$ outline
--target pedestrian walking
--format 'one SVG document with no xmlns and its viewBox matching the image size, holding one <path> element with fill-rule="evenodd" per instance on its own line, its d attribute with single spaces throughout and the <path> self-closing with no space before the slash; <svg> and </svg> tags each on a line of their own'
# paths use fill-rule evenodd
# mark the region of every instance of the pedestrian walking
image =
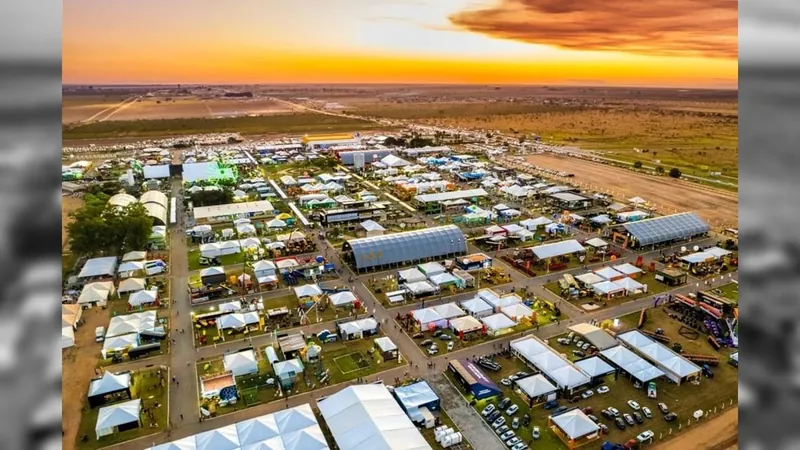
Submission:
<svg viewBox="0 0 800 450">
<path fill-rule="evenodd" d="M 183 414 L 180 414 L 180 420 L 183 421 Z"/>
<path fill-rule="evenodd" d="M 172 376 L 172 381 L 175 382 L 176 382 L 176 377 L 174 376 Z"/>
</svg>

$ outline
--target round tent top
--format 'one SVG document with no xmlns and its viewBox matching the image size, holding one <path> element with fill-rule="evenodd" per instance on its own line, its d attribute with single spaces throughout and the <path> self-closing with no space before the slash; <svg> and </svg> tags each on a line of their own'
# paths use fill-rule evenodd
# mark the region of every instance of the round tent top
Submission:
<svg viewBox="0 0 800 450">
<path fill-rule="evenodd" d="M 308 358 L 313 358 L 317 357 L 321 354 L 322 350 L 322 349 L 319 345 L 313 344 L 308 347 L 306 354 Z"/>
</svg>

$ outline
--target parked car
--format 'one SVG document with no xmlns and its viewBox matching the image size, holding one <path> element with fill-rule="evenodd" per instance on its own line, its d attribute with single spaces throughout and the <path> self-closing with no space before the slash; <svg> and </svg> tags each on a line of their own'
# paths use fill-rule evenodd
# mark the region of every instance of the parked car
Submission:
<svg viewBox="0 0 800 450">
<path fill-rule="evenodd" d="M 514 417 L 512 421 L 512 428 L 515 430 L 519 428 L 520 424 L 520 422 L 519 417 Z"/>
<path fill-rule="evenodd" d="M 619 412 L 616 408 L 612 407 L 608 407 L 607 409 L 613 416 L 614 417 L 619 417 Z"/>
<path fill-rule="evenodd" d="M 482 416 L 486 417 L 496 410 L 496 409 L 495 405 L 490 403 L 481 411 Z"/>
<path fill-rule="evenodd" d="M 598 423 L 598 426 L 603 434 L 607 434 L 609 433 L 609 429 L 608 428 L 605 424 L 601 423 Z"/>
<path fill-rule="evenodd" d="M 105 337 L 105 330 L 104 326 L 97 326 L 95 330 L 95 338 L 96 342 L 103 342 Z"/>
<path fill-rule="evenodd" d="M 637 442 L 638 440 L 641 444 L 642 443 L 653 440 L 654 434 L 651 430 L 647 430 L 643 432 L 636 436 Z"/>
<path fill-rule="evenodd" d="M 502 378 L 504 379 L 501 379 L 500 383 L 505 386 L 511 386 L 512 382 L 511 380 L 507 378 Z"/>
<path fill-rule="evenodd" d="M 496 371 L 494 372 L 501 370 L 501 365 L 493 361 L 484 358 L 479 360 L 478 363 L 480 366 L 489 370 Z"/>
<path fill-rule="evenodd" d="M 527 413 L 523 415 L 522 421 L 522 425 L 523 427 L 527 427 L 530 425 L 531 421 L 530 415 Z"/>
<path fill-rule="evenodd" d="M 592 414 L 588 414 L 587 417 L 591 420 L 596 423 L 599 423 L 599 418 Z"/>
<path fill-rule="evenodd" d="M 487 418 L 487 422 L 491 423 L 498 419 L 497 418 L 501 417 L 501 411 L 497 410 L 493 411 L 495 412 L 490 413 L 490 414 Z"/>
<path fill-rule="evenodd" d="M 608 419 L 614 419 L 615 415 L 606 409 L 605 409 L 601 411 L 601 414 Z"/>
<path fill-rule="evenodd" d="M 454 348 L 454 343 L 453 341 L 449 341 L 447 345 L 447 351 L 452 351 Z"/>
<path fill-rule="evenodd" d="M 641 409 L 640 405 L 635 401 L 631 400 L 630 400 L 626 403 L 635 411 L 637 411 Z"/>
<path fill-rule="evenodd" d="M 522 442 L 520 438 L 515 436 L 516 437 L 513 437 L 507 441 L 506 442 L 506 446 L 511 447 L 515 446 L 516 445 L 521 442 Z"/>
<path fill-rule="evenodd" d="M 412 338 L 417 339 L 422 339 L 424 337 L 424 333 L 423 332 L 419 332 L 412 335 Z"/>
<path fill-rule="evenodd" d="M 443 332 L 442 330 L 436 330 L 435 332 L 434 330 L 433 337 L 435 338 L 440 336 Z"/>
<path fill-rule="evenodd" d="M 633 413 L 634 418 L 637 424 L 641 424 L 644 422 L 644 418 L 642 414 L 639 412 L 637 411 Z"/>
<path fill-rule="evenodd" d="M 450 341 L 452 340 L 452 336 L 448 334 L 442 334 L 437 338 L 444 341 Z"/>
<path fill-rule="evenodd" d="M 566 406 L 559 406 L 553 413 L 553 415 L 557 415 L 567 410 L 569 408 Z"/>
<path fill-rule="evenodd" d="M 520 378 L 515 374 L 513 374 L 509 376 L 508 379 L 512 381 L 515 381 Z"/>
<path fill-rule="evenodd" d="M 530 448 L 523 442 L 519 442 L 510 449 L 513 450 L 526 450 Z"/>
<path fill-rule="evenodd" d="M 561 338 L 557 339 L 557 342 L 562 345 L 569 345 L 571 342 L 571 340 L 566 338 Z"/>
<path fill-rule="evenodd" d="M 424 347 L 431 345 L 433 342 L 433 340 L 429 339 L 425 339 L 419 344 Z"/>
<path fill-rule="evenodd" d="M 592 390 L 585 390 L 581 395 L 581 396 L 583 399 L 587 399 L 595 394 L 594 393 Z"/>
<path fill-rule="evenodd" d="M 633 418 L 630 414 L 624 412 L 623 417 L 625 421 L 628 425 L 632 426 L 636 423 L 635 422 Z"/>
<path fill-rule="evenodd" d="M 499 436 L 508 431 L 509 431 L 509 427 L 506 425 L 504 425 L 495 430 L 495 431 L 498 435 Z"/>
<path fill-rule="evenodd" d="M 657 406 L 662 413 L 663 414 L 667 414 L 669 410 L 668 409 L 667 404 L 659 402 Z"/>
<path fill-rule="evenodd" d="M 642 407 L 642 411 L 647 419 L 652 418 L 652 414 L 651 410 L 647 407 Z"/>
<path fill-rule="evenodd" d="M 588 407 L 584 407 L 582 410 L 583 413 L 588 415 L 593 413 L 593 408 L 590 406 L 586 406 Z"/>
<path fill-rule="evenodd" d="M 513 404 L 506 410 L 506 414 L 510 416 L 514 415 L 519 409 L 518 405 L 514 404 Z"/>
<path fill-rule="evenodd" d="M 584 351 L 588 351 L 590 347 L 590 344 L 588 343 L 584 343 L 581 347 L 582 350 Z"/>
<path fill-rule="evenodd" d="M 584 345 L 584 342 L 581 340 L 579 340 L 576 344 L 577 347 L 580 348 Z"/>
<path fill-rule="evenodd" d="M 515 436 L 515 432 L 511 430 L 507 430 L 509 431 L 506 431 L 500 435 L 500 439 L 503 441 L 510 439 Z"/>
<path fill-rule="evenodd" d="M 599 394 L 604 394 L 609 392 L 611 390 L 606 386 L 601 386 L 597 388 L 596 391 Z"/>
<path fill-rule="evenodd" d="M 706 364 L 705 363 L 702 367 L 702 375 L 709 379 L 714 378 L 714 374 L 710 367 Z"/>
<path fill-rule="evenodd" d="M 617 428 L 621 430 L 623 430 L 626 428 L 625 423 L 622 418 L 618 417 L 617 416 L 614 420 L 614 422 Z"/>
<path fill-rule="evenodd" d="M 580 401 L 581 401 L 582 397 L 578 395 L 574 396 L 568 401 L 571 403 L 576 403 Z"/>
<path fill-rule="evenodd" d="M 495 429 L 505 424 L 506 420 L 505 417 L 501 416 L 500 415 L 492 424 L 493 428 L 495 428 Z"/>
<path fill-rule="evenodd" d="M 437 353 L 438 353 L 438 347 L 434 346 L 432 346 L 428 348 L 427 352 L 429 355 L 433 355 Z"/>
<path fill-rule="evenodd" d="M 539 426 L 534 426 L 532 433 L 532 436 L 534 440 L 538 440 L 540 436 L 540 430 Z"/>
<path fill-rule="evenodd" d="M 670 422 L 676 420 L 678 416 L 677 415 L 677 414 L 673 412 L 668 412 L 664 417 L 665 421 Z"/>
<path fill-rule="evenodd" d="M 502 399 L 502 400 L 497 406 L 499 410 L 502 410 L 507 408 L 511 402 L 511 399 L 507 397 L 506 397 Z"/>
<path fill-rule="evenodd" d="M 543 405 L 544 410 L 545 409 L 551 409 L 555 408 L 559 406 L 559 404 L 556 400 L 552 400 L 547 402 Z"/>
<path fill-rule="evenodd" d="M 527 372 L 522 371 L 518 371 L 515 375 L 517 378 L 515 379 L 518 379 L 530 376 L 532 374 Z"/>
<path fill-rule="evenodd" d="M 575 336 L 575 333 L 574 332 L 570 332 L 567 336 L 567 340 L 568 338 L 571 342 Z"/>
<path fill-rule="evenodd" d="M 573 356 L 578 357 L 584 357 L 587 355 L 581 350 L 573 350 L 572 352 Z"/>
</svg>

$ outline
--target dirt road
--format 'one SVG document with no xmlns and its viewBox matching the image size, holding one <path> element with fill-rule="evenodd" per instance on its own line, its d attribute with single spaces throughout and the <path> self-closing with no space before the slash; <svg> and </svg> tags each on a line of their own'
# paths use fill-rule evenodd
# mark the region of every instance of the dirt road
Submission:
<svg viewBox="0 0 800 450">
<path fill-rule="evenodd" d="M 738 195 L 711 189 L 685 182 L 681 182 L 665 177 L 653 177 L 639 174 L 623 169 L 570 157 L 550 155 L 531 155 L 526 158 L 532 164 L 551 169 L 573 173 L 575 181 L 589 184 L 599 191 L 611 190 L 618 197 L 628 198 L 638 196 L 657 206 L 659 211 L 664 214 L 688 211 L 696 212 L 714 227 L 738 227 Z"/>
<path fill-rule="evenodd" d="M 679 450 L 691 448 L 698 450 L 734 450 L 738 448 L 738 407 L 734 407 L 729 409 L 717 417 L 708 421 L 703 425 L 692 429 L 662 444 L 654 446 L 651 450 Z"/>
</svg>

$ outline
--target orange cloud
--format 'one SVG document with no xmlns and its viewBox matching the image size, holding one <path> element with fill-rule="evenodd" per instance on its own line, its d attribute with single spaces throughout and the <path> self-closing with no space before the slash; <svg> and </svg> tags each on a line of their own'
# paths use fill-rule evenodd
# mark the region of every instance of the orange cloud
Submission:
<svg viewBox="0 0 800 450">
<path fill-rule="evenodd" d="M 449 17 L 450 22 L 459 28 L 497 38 L 585 51 L 616 51 L 644 55 L 735 59 L 738 55 L 737 35 L 738 31 L 738 2 L 734 0 L 500 0 L 499 4 L 489 7 L 459 12 Z"/>
</svg>

